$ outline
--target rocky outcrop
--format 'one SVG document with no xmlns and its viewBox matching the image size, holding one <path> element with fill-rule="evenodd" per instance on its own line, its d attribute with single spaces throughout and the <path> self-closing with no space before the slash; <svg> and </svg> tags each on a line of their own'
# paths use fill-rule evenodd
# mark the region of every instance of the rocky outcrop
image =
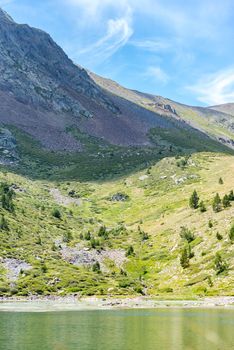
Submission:
<svg viewBox="0 0 234 350">
<path fill-rule="evenodd" d="M 0 164 L 5 165 L 12 165 L 16 163 L 19 159 L 19 157 L 17 151 L 17 146 L 16 141 L 12 134 L 9 130 L 4 128 L 0 128 Z"/>
<path fill-rule="evenodd" d="M 81 247 L 78 245 L 75 247 L 67 247 L 65 244 L 60 245 L 61 249 L 61 255 L 63 259 L 71 264 L 78 266 L 92 267 L 92 265 L 98 262 L 103 270 L 107 270 L 105 263 L 105 259 L 111 260 L 117 267 L 121 268 L 125 261 L 127 260 L 125 251 L 121 249 L 98 250 Z"/>
<path fill-rule="evenodd" d="M 114 202 L 123 202 L 128 200 L 129 198 L 129 196 L 127 194 L 118 192 L 118 193 L 115 194 L 111 196 L 110 200 Z"/>
<path fill-rule="evenodd" d="M 11 287 L 13 287 L 18 278 L 20 274 L 20 273 L 24 273 L 24 271 L 27 271 L 31 269 L 32 267 L 31 265 L 22 260 L 11 258 L 2 259 L 2 261 L 3 265 L 7 271 L 7 277 L 10 282 Z"/>
<path fill-rule="evenodd" d="M 118 108 L 104 95 L 99 87 L 94 83 L 85 70 L 74 64 L 48 34 L 40 30 L 32 28 L 27 25 L 20 25 L 15 23 L 5 12 L 0 9 L 0 89 L 12 93 L 17 100 L 25 104 L 33 104 L 36 108 L 42 107 L 48 110 L 52 109 L 57 112 L 65 112 L 70 113 L 75 116 L 83 116 L 88 118 L 93 115 L 84 107 L 79 99 L 79 94 L 91 99 L 109 109 L 114 113 L 119 113 Z"/>
</svg>

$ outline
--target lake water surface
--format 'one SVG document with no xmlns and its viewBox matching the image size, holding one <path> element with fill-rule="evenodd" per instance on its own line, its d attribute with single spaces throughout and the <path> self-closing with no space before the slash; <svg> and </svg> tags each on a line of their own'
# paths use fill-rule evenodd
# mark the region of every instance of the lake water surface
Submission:
<svg viewBox="0 0 234 350">
<path fill-rule="evenodd" d="M 210 309 L 156 309 L 148 310 L 140 309 L 138 310 L 113 310 L 79 311 L 39 312 L 0 312 L 0 350 L 234 350 L 234 310 Z"/>
</svg>

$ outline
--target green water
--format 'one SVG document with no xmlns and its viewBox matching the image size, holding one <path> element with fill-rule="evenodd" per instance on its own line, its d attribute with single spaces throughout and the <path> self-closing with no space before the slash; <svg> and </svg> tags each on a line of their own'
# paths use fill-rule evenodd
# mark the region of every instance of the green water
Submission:
<svg viewBox="0 0 234 350">
<path fill-rule="evenodd" d="M 41 313 L 23 312 L 0 312 L 0 350 L 6 350 L 157 350 L 234 350 L 234 310 L 223 310 L 161 309 L 155 310 L 86 311 L 46 312 Z"/>
</svg>

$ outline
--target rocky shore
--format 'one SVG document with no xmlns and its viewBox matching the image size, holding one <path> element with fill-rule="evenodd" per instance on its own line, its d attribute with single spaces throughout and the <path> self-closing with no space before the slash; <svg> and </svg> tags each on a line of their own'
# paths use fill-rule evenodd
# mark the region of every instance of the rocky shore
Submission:
<svg viewBox="0 0 234 350">
<path fill-rule="evenodd" d="M 42 297 L 33 296 L 29 297 L 12 297 L 8 298 L 0 297 L 0 311 L 26 311 L 35 312 L 58 311 L 93 310 L 124 309 L 135 309 L 180 308 L 225 308 L 234 309 L 234 297 L 212 297 L 202 298 L 195 300 L 162 300 L 145 297 L 139 297 L 129 298 L 131 297 L 121 298 L 89 297 L 79 298 L 76 296 L 69 296 L 65 297 L 53 296 Z"/>
</svg>

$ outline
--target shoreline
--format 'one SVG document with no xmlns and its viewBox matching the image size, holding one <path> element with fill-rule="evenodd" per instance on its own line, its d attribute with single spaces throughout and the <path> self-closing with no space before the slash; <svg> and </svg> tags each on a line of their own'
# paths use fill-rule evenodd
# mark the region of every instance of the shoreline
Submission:
<svg viewBox="0 0 234 350">
<path fill-rule="evenodd" d="M 214 309 L 218 308 L 234 310 L 234 297 L 207 297 L 194 300 L 161 300 L 156 298 L 144 297 L 128 297 L 124 298 L 100 297 L 85 297 L 79 298 L 75 296 L 60 297 L 56 296 L 49 296 L 47 297 L 18 297 L 0 298 L 0 312 L 6 311 L 9 312 L 41 312 L 64 311 L 112 310 L 143 309 L 188 309 L 190 308 L 195 309 L 210 308 Z"/>
</svg>

